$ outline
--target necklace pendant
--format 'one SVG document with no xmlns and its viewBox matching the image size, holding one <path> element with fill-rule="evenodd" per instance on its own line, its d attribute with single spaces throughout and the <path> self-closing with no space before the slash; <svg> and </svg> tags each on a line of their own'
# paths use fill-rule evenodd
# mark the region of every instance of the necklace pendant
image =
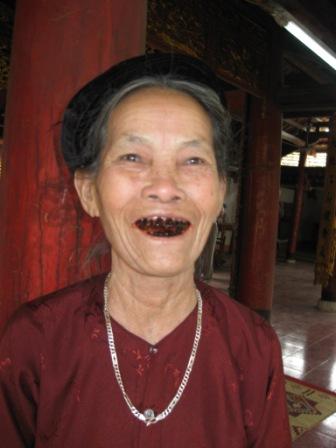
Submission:
<svg viewBox="0 0 336 448">
<path fill-rule="evenodd" d="M 153 409 L 146 409 L 143 414 L 146 420 L 145 422 L 147 427 L 148 426 L 156 422 L 156 420 L 155 413 Z"/>
</svg>

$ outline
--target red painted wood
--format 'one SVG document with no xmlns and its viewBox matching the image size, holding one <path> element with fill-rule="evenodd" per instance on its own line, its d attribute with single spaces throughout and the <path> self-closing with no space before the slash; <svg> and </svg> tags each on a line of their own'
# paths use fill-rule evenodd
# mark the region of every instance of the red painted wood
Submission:
<svg viewBox="0 0 336 448">
<path fill-rule="evenodd" d="M 288 247 L 288 255 L 287 255 L 289 259 L 294 259 L 296 251 L 299 232 L 300 225 L 303 206 L 304 193 L 305 179 L 305 164 L 307 156 L 307 151 L 301 151 L 300 156 L 298 170 L 298 179 L 295 193 L 294 206 L 294 211 L 293 218 L 291 235 Z"/>
<path fill-rule="evenodd" d="M 248 139 L 245 156 L 243 176 L 241 212 L 239 235 L 239 264 L 236 298 L 250 308 L 261 312 L 265 317 L 269 317 L 272 306 L 275 268 L 277 232 L 279 213 L 281 142 L 282 115 L 274 100 L 281 84 L 282 34 L 275 25 L 270 35 L 268 59 L 268 85 L 265 98 L 249 97 L 247 124 Z"/>
<path fill-rule="evenodd" d="M 240 235 L 241 243 L 237 295 L 237 299 L 254 310 L 270 311 L 272 303 L 277 232 L 279 208 L 280 168 L 281 146 L 281 113 L 272 101 L 250 97 L 249 114 L 248 120 L 249 138 L 247 147 L 246 162 L 243 174 L 243 197 Z"/>
<path fill-rule="evenodd" d="M 76 90 L 97 74 L 116 62 L 143 52 L 145 43 L 146 1 L 90 0 L 19 0 L 17 5 L 11 61 L 10 83 L 6 115 L 5 146 L 0 191 L 0 213 L 1 225 L 0 248 L 0 324 L 6 321 L 9 315 L 18 304 L 63 287 L 94 274 L 108 269 L 107 257 L 93 257 L 89 263 L 87 257 L 101 238 L 100 226 L 85 216 L 74 193 L 72 182 L 59 153 L 59 125 L 65 105 Z"/>
<path fill-rule="evenodd" d="M 244 91 L 238 90 L 231 90 L 233 91 L 229 91 L 225 92 L 225 98 L 227 102 L 227 107 L 231 115 L 235 118 L 240 121 L 244 121 L 245 117 L 245 110 L 246 94 Z"/>
<path fill-rule="evenodd" d="M 325 301 L 329 301 L 336 302 L 336 260 L 334 260 L 334 266 L 333 275 L 329 277 L 327 284 L 324 286 L 322 286 L 321 296 L 321 300 Z M 329 145 L 327 157 L 328 157 L 328 167 L 332 163 L 332 159 L 336 144 L 336 113 L 334 113 L 330 116 L 329 129 L 330 127 L 329 141 Z M 321 216 L 321 224 L 320 222 L 321 229 L 320 231 L 324 229 L 324 224 L 322 221 L 323 218 Z M 327 184 L 327 180 L 325 182 L 325 194 L 328 194 Z M 331 179 L 329 177 L 329 183 Z M 327 173 L 325 177 L 327 178 Z M 327 166 L 326 173 L 328 168 Z M 331 173 L 328 175 L 331 176 Z"/>
</svg>

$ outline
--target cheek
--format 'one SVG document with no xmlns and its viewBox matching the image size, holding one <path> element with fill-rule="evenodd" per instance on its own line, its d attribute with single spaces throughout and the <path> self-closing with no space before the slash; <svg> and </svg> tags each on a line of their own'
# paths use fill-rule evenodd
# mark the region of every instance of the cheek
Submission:
<svg viewBox="0 0 336 448">
<path fill-rule="evenodd" d="M 193 201 L 198 207 L 205 215 L 209 215 L 209 219 L 213 219 L 214 215 L 216 217 L 219 210 L 222 205 L 222 195 L 220 185 L 217 180 L 210 177 L 205 183 L 204 178 L 195 183 L 191 188 L 190 193 L 191 198 L 192 197 Z"/>
<path fill-rule="evenodd" d="M 99 180 L 98 187 L 98 193 L 101 210 L 105 216 L 113 214 L 114 211 L 121 209 L 127 205 L 134 195 L 134 185 L 132 188 L 132 183 L 116 175 L 111 172 L 107 177 L 107 175 L 103 177 Z"/>
</svg>

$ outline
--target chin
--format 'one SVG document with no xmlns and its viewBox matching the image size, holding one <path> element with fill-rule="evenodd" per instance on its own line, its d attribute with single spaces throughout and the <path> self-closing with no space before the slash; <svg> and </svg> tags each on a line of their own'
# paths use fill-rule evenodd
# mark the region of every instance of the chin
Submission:
<svg viewBox="0 0 336 448">
<path fill-rule="evenodd" d="M 147 275 L 155 277 L 160 277 L 165 278 L 174 277 L 180 275 L 184 275 L 190 272 L 190 275 L 193 275 L 194 267 L 194 262 L 182 262 L 176 263 L 176 257 L 172 259 L 161 257 L 161 258 L 153 262 L 153 260 L 147 263 L 144 261 L 142 265 L 144 267 L 143 272 Z"/>
</svg>

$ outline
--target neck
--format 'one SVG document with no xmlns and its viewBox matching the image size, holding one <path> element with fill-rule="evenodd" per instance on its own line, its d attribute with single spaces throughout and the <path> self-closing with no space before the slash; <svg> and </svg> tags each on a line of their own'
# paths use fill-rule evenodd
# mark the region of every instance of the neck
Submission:
<svg viewBox="0 0 336 448">
<path fill-rule="evenodd" d="M 197 302 L 193 274 L 193 269 L 169 278 L 155 277 L 141 274 L 115 262 L 109 281 L 108 308 L 111 316 L 127 330 L 154 345 L 167 335 L 183 321 L 195 307 Z"/>
</svg>

